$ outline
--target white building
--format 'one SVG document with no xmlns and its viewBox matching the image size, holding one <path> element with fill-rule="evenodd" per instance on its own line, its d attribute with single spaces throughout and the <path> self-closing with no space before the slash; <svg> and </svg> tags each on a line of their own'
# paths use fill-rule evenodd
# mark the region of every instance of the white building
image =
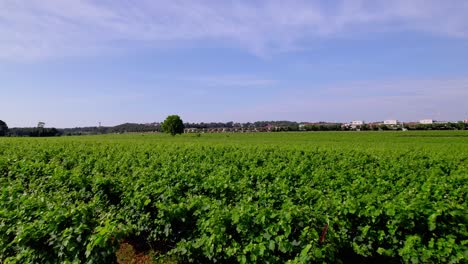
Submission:
<svg viewBox="0 0 468 264">
<path fill-rule="evenodd" d="M 360 120 L 355 120 L 351 122 L 351 125 L 356 126 L 365 124 L 364 123 L 364 121 Z"/>
<path fill-rule="evenodd" d="M 384 125 L 397 125 L 398 123 L 398 121 L 396 120 L 384 120 Z"/>
<path fill-rule="evenodd" d="M 435 122 L 431 119 L 423 119 L 418 122 L 421 124 L 432 124 Z"/>
</svg>

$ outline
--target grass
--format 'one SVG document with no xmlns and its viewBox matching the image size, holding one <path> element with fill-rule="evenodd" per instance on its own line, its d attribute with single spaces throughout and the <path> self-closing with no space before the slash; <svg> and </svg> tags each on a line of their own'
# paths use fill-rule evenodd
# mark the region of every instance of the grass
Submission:
<svg viewBox="0 0 468 264">
<path fill-rule="evenodd" d="M 379 152 L 404 152 L 414 150 L 432 150 L 441 153 L 459 153 L 462 149 L 468 150 L 468 131 L 399 131 L 371 132 L 293 132 L 271 133 L 229 133 L 207 134 L 186 134 L 174 136 L 162 134 L 116 134 L 85 136 L 75 136 L 52 138 L 0 138 L 0 144 L 15 144 L 21 142 L 35 144 L 41 143 L 66 144 L 105 144 L 109 143 L 127 145 L 145 144 L 156 145 L 191 145 L 204 146 L 223 145 L 237 147 L 252 147 L 269 146 L 275 148 L 285 148 L 306 149 L 315 148 L 338 149 L 345 150 L 350 149 L 362 151 Z"/>
</svg>

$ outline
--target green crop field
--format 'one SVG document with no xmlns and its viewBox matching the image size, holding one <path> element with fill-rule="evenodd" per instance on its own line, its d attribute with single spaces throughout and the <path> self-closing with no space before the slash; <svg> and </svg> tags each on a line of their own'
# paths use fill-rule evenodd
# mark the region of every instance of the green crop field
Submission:
<svg viewBox="0 0 468 264">
<path fill-rule="evenodd" d="M 328 132 L 294 133 L 198 134 L 186 134 L 174 137 L 157 134 L 136 134 L 46 138 L 0 138 L 0 263 L 112 263 L 117 261 L 116 253 L 122 243 L 129 243 L 152 258 L 153 262 L 188 263 L 312 263 L 466 263 L 468 259 L 468 133 L 464 131 L 408 132 Z"/>
</svg>

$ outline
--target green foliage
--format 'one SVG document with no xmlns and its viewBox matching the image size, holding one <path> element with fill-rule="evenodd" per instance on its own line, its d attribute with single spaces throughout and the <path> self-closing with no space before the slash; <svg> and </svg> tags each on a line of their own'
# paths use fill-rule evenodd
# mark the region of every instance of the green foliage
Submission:
<svg viewBox="0 0 468 264">
<path fill-rule="evenodd" d="M 59 136 L 62 134 L 55 128 L 13 128 L 9 130 L 9 135 L 15 137 L 25 137 L 23 136 L 30 137 L 52 137 Z"/>
<path fill-rule="evenodd" d="M 184 131 L 184 126 L 183 122 L 179 116 L 177 115 L 169 115 L 161 125 L 162 128 L 164 132 L 173 135 L 171 136 L 175 136 L 177 134 L 182 134 Z"/>
<path fill-rule="evenodd" d="M 441 133 L 425 132 L 403 134 L 394 132 L 316 133 L 231 134 L 229 138 L 224 135 L 183 136 L 172 138 L 156 135 L 142 137 L 125 135 L 54 138 L 1 138 L 0 146 L 0 263 L 113 263 L 119 242 L 123 239 L 138 238 L 161 254 L 161 258 L 175 259 L 180 262 L 211 263 L 346 263 L 352 261 L 359 263 L 466 263 L 468 208 L 467 204 L 468 174 L 468 134 L 460 132 Z M 327 223 L 329 227 L 322 244 L 320 237 Z"/>
<path fill-rule="evenodd" d="M 7 135 L 8 131 L 8 127 L 6 123 L 4 121 L 0 120 L 0 136 L 4 136 Z"/>
</svg>

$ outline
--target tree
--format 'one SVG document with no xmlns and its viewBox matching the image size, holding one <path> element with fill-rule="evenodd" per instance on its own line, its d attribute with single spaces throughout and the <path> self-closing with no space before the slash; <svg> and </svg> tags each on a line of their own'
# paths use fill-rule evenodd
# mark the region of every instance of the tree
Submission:
<svg viewBox="0 0 468 264">
<path fill-rule="evenodd" d="M 0 136 L 6 136 L 8 131 L 8 127 L 6 123 L 4 121 L 0 120 Z"/>
<path fill-rule="evenodd" d="M 179 116 L 177 115 L 171 115 L 166 118 L 166 119 L 162 124 L 161 126 L 164 132 L 167 133 L 172 134 L 170 135 L 174 136 L 177 134 L 182 134 L 184 131 L 184 126 L 183 122 Z"/>
</svg>

